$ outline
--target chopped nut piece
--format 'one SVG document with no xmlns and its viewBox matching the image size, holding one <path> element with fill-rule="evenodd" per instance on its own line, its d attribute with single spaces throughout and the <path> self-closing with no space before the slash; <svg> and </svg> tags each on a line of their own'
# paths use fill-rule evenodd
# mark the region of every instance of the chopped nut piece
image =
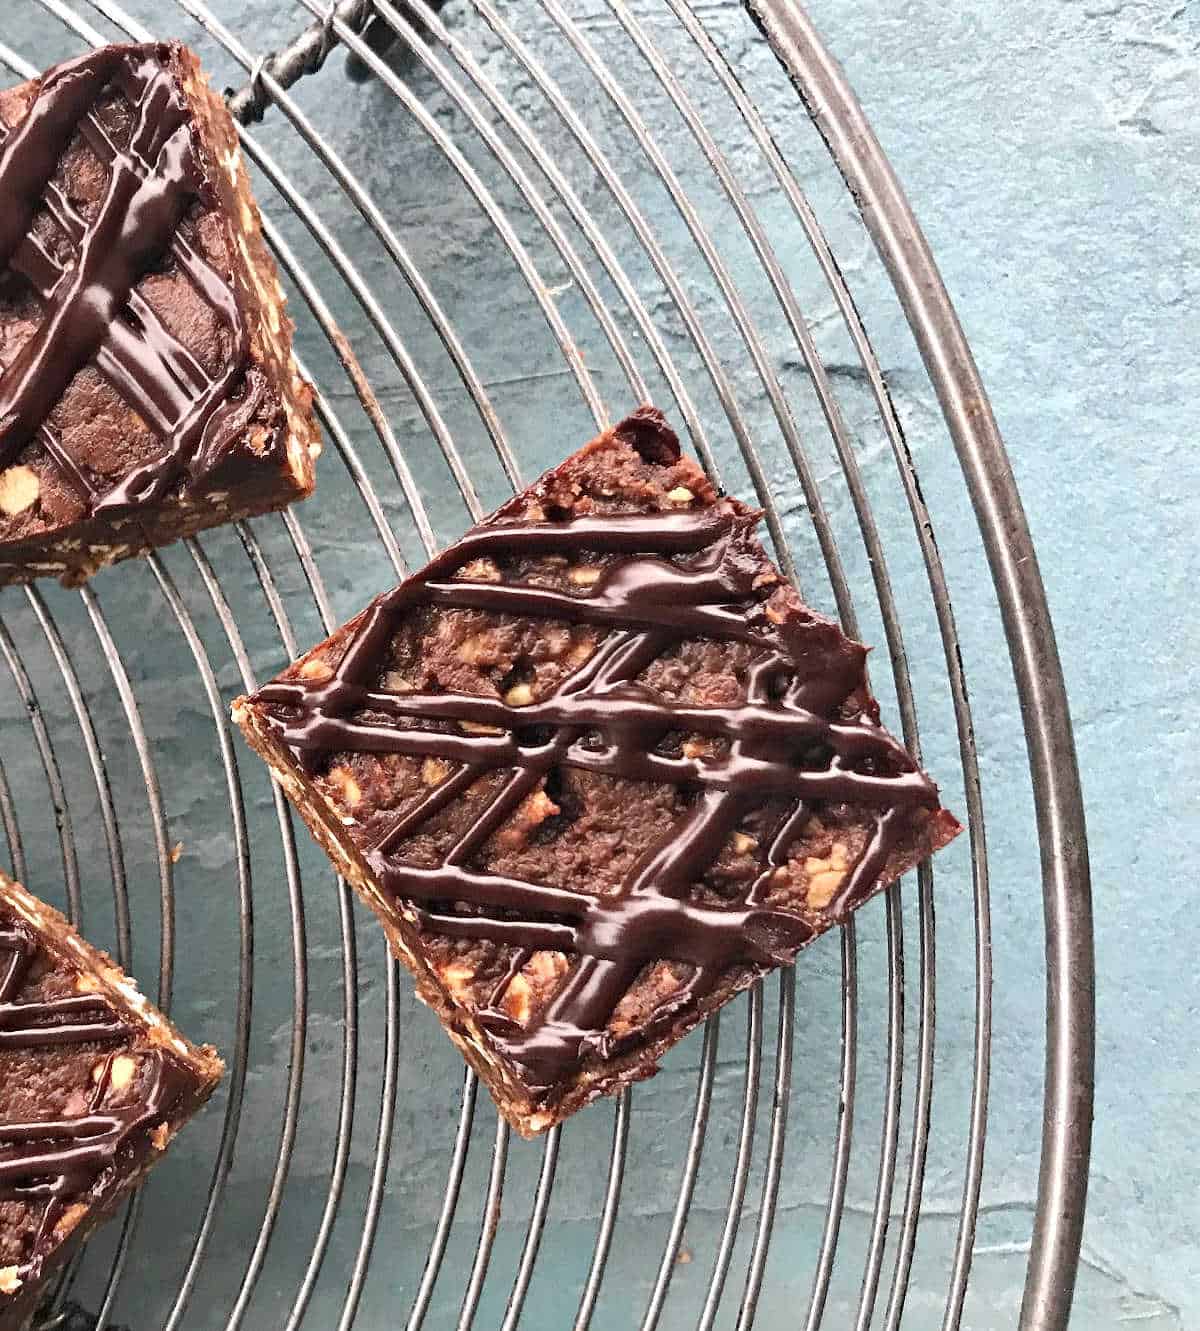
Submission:
<svg viewBox="0 0 1200 1331">
<path fill-rule="evenodd" d="M 806 893 L 807 904 L 814 909 L 823 909 L 828 906 L 846 877 L 849 866 L 847 846 L 840 842 L 835 842 L 828 857 L 807 857 L 804 862 L 805 873 L 809 875 Z"/>
<path fill-rule="evenodd" d="M 848 865 L 848 851 L 844 843 L 838 842 L 832 846 L 829 857 L 822 857 L 810 856 L 805 859 L 804 864 L 805 871 L 810 874 L 816 873 L 830 869 L 845 869 Z"/>
<path fill-rule="evenodd" d="M 534 701 L 533 691 L 528 683 L 519 683 L 508 689 L 504 696 L 504 702 L 510 707 L 526 707 Z"/>
<path fill-rule="evenodd" d="M 567 662 L 574 667 L 582 664 L 591 657 L 595 649 L 595 641 L 588 639 L 584 639 L 574 644 L 566 655 Z"/>
<path fill-rule="evenodd" d="M 485 633 L 475 633 L 464 638 L 457 648 L 457 657 L 466 664 L 495 663 L 497 657 L 493 635 Z"/>
<path fill-rule="evenodd" d="M 453 997 L 463 1002 L 469 1001 L 471 994 L 471 988 L 475 973 L 472 967 L 464 962 L 452 962 L 441 968 L 439 974 L 442 981 Z"/>
<path fill-rule="evenodd" d="M 153 1129 L 150 1135 L 151 1143 L 155 1150 L 161 1152 L 166 1150 L 171 1138 L 170 1127 L 167 1122 L 162 1122 Z"/>
<path fill-rule="evenodd" d="M 36 473 L 27 465 L 17 465 L 0 472 L 0 511 L 9 516 L 13 516 L 22 512 L 31 507 L 40 498 L 40 482 Z"/>
<path fill-rule="evenodd" d="M 477 559 L 465 565 L 459 572 L 458 577 L 467 580 L 478 581 L 497 582 L 501 581 L 501 574 L 495 562 L 489 559 Z"/>
<path fill-rule="evenodd" d="M 332 678 L 334 671 L 320 656 L 314 656 L 304 662 L 299 671 L 300 676 L 304 678 L 323 681 Z"/>
<path fill-rule="evenodd" d="M 342 766 L 331 768 L 327 776 L 327 780 L 336 787 L 343 803 L 352 808 L 357 806 L 362 801 L 362 791 L 355 777 L 349 768 Z"/>
<path fill-rule="evenodd" d="M 462 730 L 469 734 L 492 735 L 504 734 L 502 728 L 486 724 L 474 722 L 469 720 L 463 720 L 458 723 Z"/>
<path fill-rule="evenodd" d="M 523 973 L 518 972 L 509 983 L 501 1001 L 501 1007 L 506 1014 L 519 1024 L 523 1026 L 532 1011 L 531 1004 L 532 987 Z"/>
<path fill-rule="evenodd" d="M 530 977 L 542 983 L 558 979 L 567 971 L 569 964 L 566 954 L 558 951 L 550 950 L 542 950 L 533 953 L 523 970 Z"/>
<path fill-rule="evenodd" d="M 540 787 L 526 797 L 516 810 L 510 823 L 497 834 L 498 843 L 508 849 L 518 849 L 527 844 L 529 833 L 547 819 L 561 812 L 560 808 Z"/>
<path fill-rule="evenodd" d="M 178 863 L 182 856 L 183 852 L 183 843 L 181 841 L 175 843 L 170 850 L 169 857 L 172 864 Z"/>
<path fill-rule="evenodd" d="M 757 846 L 757 842 L 755 838 L 743 832 L 738 832 L 734 834 L 732 841 L 733 850 L 738 854 L 747 854 L 754 850 Z"/>
<path fill-rule="evenodd" d="M 428 757 L 423 760 L 421 770 L 421 776 L 424 784 L 432 786 L 439 784 L 450 773 L 450 764 L 440 758 Z"/>
<path fill-rule="evenodd" d="M 121 1055 L 113 1059 L 109 1075 L 109 1088 L 115 1091 L 122 1090 L 131 1083 L 137 1071 L 137 1063 L 135 1059 L 125 1055 Z"/>
<path fill-rule="evenodd" d="M 695 496 L 691 490 L 682 486 L 678 486 L 667 492 L 666 498 L 673 503 L 687 503 L 694 499 Z"/>
<path fill-rule="evenodd" d="M 809 880 L 806 895 L 807 905 L 817 909 L 823 909 L 828 906 L 847 875 L 843 871 L 829 870 L 814 874 Z"/>
<path fill-rule="evenodd" d="M 397 671 L 389 671 L 384 676 L 382 683 L 385 690 L 399 694 L 405 694 L 414 692 L 416 688 Z"/>
<path fill-rule="evenodd" d="M 88 1212 L 89 1208 L 85 1203 L 74 1203 L 65 1209 L 54 1225 L 54 1236 L 61 1241 L 73 1230 Z"/>
<path fill-rule="evenodd" d="M 0 1268 L 0 1293 L 9 1294 L 17 1293 L 23 1282 L 19 1275 L 19 1268 L 15 1264 Z"/>
<path fill-rule="evenodd" d="M 681 752 L 684 756 L 691 759 L 697 759 L 710 756 L 710 747 L 707 741 L 699 739 L 689 739 L 682 744 Z"/>
<path fill-rule="evenodd" d="M 82 973 L 76 976 L 74 986 L 77 991 L 81 993 L 93 993 L 98 992 L 101 986 L 95 976 L 86 973 Z"/>
<path fill-rule="evenodd" d="M 562 627 L 549 627 L 546 632 L 544 640 L 541 647 L 545 657 L 550 660 L 559 660 L 571 645 L 571 635 L 569 629 Z"/>
<path fill-rule="evenodd" d="M 559 981 L 569 968 L 567 956 L 561 952 L 543 949 L 534 953 L 509 983 L 501 999 L 501 1008 L 518 1023 L 524 1025 L 533 1011 L 533 1001 L 536 996 L 547 998 L 553 994 Z"/>
<path fill-rule="evenodd" d="M 573 567 L 568 574 L 569 581 L 578 586 L 591 586 L 598 582 L 603 571 L 599 566 L 584 566 Z"/>
</svg>

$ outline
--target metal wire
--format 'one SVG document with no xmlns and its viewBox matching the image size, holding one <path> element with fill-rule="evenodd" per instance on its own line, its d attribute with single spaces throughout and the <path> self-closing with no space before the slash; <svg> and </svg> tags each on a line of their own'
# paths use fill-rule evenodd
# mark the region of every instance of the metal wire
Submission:
<svg viewBox="0 0 1200 1331">
<path fill-rule="evenodd" d="M 468 515 L 482 514 L 476 479 L 448 424 L 447 404 L 469 403 L 510 486 L 521 484 L 522 464 L 465 335 L 396 224 L 289 89 L 342 43 L 463 184 L 524 288 L 587 412 L 600 425 L 608 416 L 596 370 L 609 356 L 633 399 L 649 396 L 644 366 L 660 374 L 697 451 L 716 480 L 736 465 L 760 500 L 781 565 L 795 578 L 797 561 L 760 432 L 768 421 L 797 482 L 842 624 L 857 636 L 859 611 L 813 449 L 831 444 L 869 570 L 905 741 L 920 753 L 916 698 L 888 554 L 839 391 L 760 204 L 664 42 L 670 30 L 700 55 L 790 211 L 852 347 L 909 511 L 945 660 L 945 682 L 958 736 L 975 908 L 974 1053 L 962 1196 L 942 1322 L 947 1331 L 963 1318 L 983 1174 L 991 1042 L 991 936 L 984 810 L 971 711 L 947 576 L 897 409 L 836 254 L 751 88 L 743 85 L 709 16 L 681 0 L 664 0 L 659 22 L 608 0 L 627 60 L 650 74 L 664 110 L 694 143 L 759 267 L 772 303 L 769 321 L 739 284 L 720 233 L 689 190 L 646 100 L 565 0 L 541 0 L 535 44 L 488 0 L 472 0 L 467 24 L 449 24 L 426 1 L 299 0 L 316 21 L 275 53 L 253 51 L 200 0 L 176 3 L 249 78 L 229 102 L 240 121 L 286 124 L 355 211 L 412 296 L 455 376 L 441 384 L 308 191 L 300 190 L 258 133 L 241 132 L 242 149 L 285 206 L 266 219 L 266 235 L 310 325 L 328 344 L 364 417 L 348 429 L 327 383 L 318 384 L 316 411 L 394 573 L 405 572 L 400 543 L 356 438 L 372 433 L 427 553 L 438 540 L 409 456 L 324 291 L 284 234 L 292 219 L 303 226 L 379 341 L 417 408 Z M 1085 842 L 1064 692 L 1031 544 L 984 394 L 911 214 L 845 83 L 803 14 L 777 0 L 752 0 L 753 11 L 848 180 L 911 321 L 962 464 L 996 582 L 1027 728 L 1046 883 L 1048 971 L 1047 1120 L 1023 1326 L 1065 1327 L 1078 1248 L 1090 1103 L 1090 941 Z M 205 692 L 230 811 L 238 907 L 238 977 L 228 1092 L 204 1210 L 163 1326 L 182 1327 L 220 1222 L 245 1111 L 253 1016 L 255 887 L 242 783 L 223 705 L 224 654 L 243 688 L 256 677 L 225 563 L 191 540 L 191 575 L 153 556 L 147 565 Z M 876 1323 L 889 1253 L 895 1251 L 881 1325 L 899 1328 L 919 1234 L 934 1088 L 937 978 L 933 871 L 918 873 L 915 1085 L 905 1094 L 905 947 L 900 886 L 887 894 L 883 936 L 887 951 L 886 1042 L 874 1188 L 854 1322 L 863 1331 Z M 736 1142 L 698 1326 L 716 1326 L 739 1251 L 746 1259 L 735 1325 L 747 1331 L 771 1282 L 771 1242 L 785 1170 L 796 1026 L 796 975 L 780 976 L 770 1118 L 762 1125 L 764 986 L 750 992 Z M 309 970 L 305 885 L 287 808 L 273 790 L 291 935 L 292 1000 L 278 1137 L 256 1231 L 241 1236 L 247 1262 L 222 1316 L 228 1329 L 244 1324 L 273 1256 L 306 1101 Z M 283 1293 L 272 1319 L 299 1328 L 324 1285 L 325 1258 L 343 1221 L 363 1066 L 358 992 L 361 973 L 350 893 L 337 879 L 342 1037 L 334 1144 L 317 1228 L 293 1292 Z M 854 1150 L 862 1009 L 857 930 L 850 924 L 841 938 L 841 1042 L 829 1184 L 804 1325 L 821 1326 L 837 1270 Z M 130 911 L 122 825 L 79 657 L 38 589 L 23 594 L 63 686 L 96 794 L 111 886 L 119 959 L 132 960 L 138 932 Z M 310 605 L 325 632 L 336 622 L 315 549 L 294 513 L 236 531 L 284 659 L 298 651 L 293 619 Z M 385 1207 L 399 1083 L 401 982 L 396 962 L 386 959 L 378 1117 L 356 1243 L 335 1323 L 348 1331 L 361 1310 Z M 159 1001 L 170 1004 L 176 965 L 175 897 L 167 818 L 143 708 L 94 591 L 80 601 L 110 675 L 143 781 L 160 878 Z M 660 1257 L 648 1264 L 643 1331 L 662 1325 L 693 1205 L 711 1125 L 720 1023 L 707 1024 L 677 1188 Z M 0 642 L 52 800 L 69 910 L 78 919 L 85 907 L 75 829 L 53 732 L 5 601 Z M 405 1325 L 416 1331 L 435 1308 L 477 1135 L 478 1083 L 466 1073 L 442 1198 Z M 617 1100 L 595 1239 L 573 1324 L 582 1331 L 600 1314 L 629 1171 L 633 1096 Z M 507 1127 L 496 1119 L 475 1244 L 453 1319 L 463 1331 L 496 1302 L 488 1297 L 512 1154 Z M 536 1280 L 572 1125 L 544 1141 L 503 1314 L 502 1331 L 516 1328 Z M 552 70 L 551 35 L 609 106 L 625 136 L 620 147 Z M 630 150 L 667 197 L 690 246 L 686 268 L 632 180 Z M 782 334 L 798 354 L 825 433 L 817 440 L 777 368 L 775 340 Z M 476 53 L 480 29 L 553 115 L 535 122 L 510 99 L 495 62 Z M 137 1238 L 137 1206 L 130 1207 L 103 1286 L 98 1324 L 109 1318 Z M 16 873 L 28 872 L 17 800 L 0 765 L 0 813 Z M 458 118 L 454 131 L 426 105 L 384 49 L 395 44 Z M 562 154 L 561 130 L 636 249 L 619 242 Z M 106 40 L 67 0 L 34 2 L 86 44 Z M 560 264 L 582 299 L 569 318 L 541 275 L 546 258 Z M 695 273 L 709 278 L 737 349 L 715 339 L 713 315 L 698 302 Z M 89 2 L 118 31 L 143 41 L 150 31 L 113 0 Z M 207 641 L 177 580 L 201 591 L 224 644 Z M 296 602 L 279 565 L 277 533 L 285 537 L 305 582 Z M 912 1099 L 901 1209 L 895 1213 L 904 1107 Z M 758 1138 L 765 1131 L 756 1219 L 749 1201 Z M 719 437 L 698 394 L 707 382 L 724 417 Z M 0 61 L 24 78 L 34 67 L 1 44 Z M 638 274 L 645 263 L 662 288 L 656 302 Z M 475 161 L 480 145 L 498 178 L 493 185 Z"/>
<path fill-rule="evenodd" d="M 0 651 L 12 675 L 17 694 L 29 715 L 37 750 L 47 781 L 59 843 L 67 895 L 68 915 L 75 927 L 81 927 L 82 909 L 78 862 L 72 825 L 60 769 L 49 730 L 27 671 L 7 627 L 0 623 Z"/>
<path fill-rule="evenodd" d="M 333 26 L 335 19 L 347 25 L 357 32 L 365 28 L 371 16 L 371 0 L 339 0 L 327 4 L 321 18 L 295 37 L 282 49 L 263 58 L 262 69 L 283 89 L 289 88 L 303 75 L 314 73 L 321 68 L 336 44 Z M 247 85 L 229 97 L 230 110 L 238 120 L 248 123 L 261 119 L 271 100 L 258 79 L 252 79 Z"/>
<path fill-rule="evenodd" d="M 677 1201 L 672 1215 L 671 1226 L 642 1325 L 642 1331 L 654 1331 L 662 1314 L 674 1270 L 677 1263 L 705 1143 L 719 1040 L 720 1016 L 718 1011 L 706 1023 L 694 1112 Z"/>
</svg>

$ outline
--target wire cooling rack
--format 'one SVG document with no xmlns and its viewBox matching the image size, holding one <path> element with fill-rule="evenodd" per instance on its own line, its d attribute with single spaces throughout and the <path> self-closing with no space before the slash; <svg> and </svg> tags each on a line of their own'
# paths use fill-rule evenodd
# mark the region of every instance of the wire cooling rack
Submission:
<svg viewBox="0 0 1200 1331">
<path fill-rule="evenodd" d="M 19 78 L 92 42 L 174 34 L 197 46 L 247 128 L 243 135 L 327 439 L 317 499 L 294 512 L 225 530 L 104 573 L 78 594 L 44 585 L 3 594 L 0 649 L 14 685 L 0 707 L 0 808 L 14 870 L 130 964 L 193 1036 L 220 1044 L 231 1066 L 226 1088 L 135 1202 L 60 1280 L 41 1325 L 136 1327 L 735 1327 L 1066 1326 L 1080 1245 L 1092 1095 L 1091 920 L 1083 818 L 1066 697 L 1037 565 L 1008 462 L 975 367 L 921 232 L 853 93 L 802 9 L 786 0 L 723 4 L 460 0 L 442 15 L 422 0 L 168 5 L 15 0 L 0 59 Z M 875 688 L 969 825 L 969 837 L 676 1050 L 659 1079 L 528 1144 L 514 1143 L 381 947 L 226 722 L 228 703 L 613 415 L 647 398 L 663 404 L 715 477 L 763 507 L 776 554 L 809 599 L 878 644 Z M 979 753 L 1024 776 L 986 810 Z M 314 73 L 340 44 L 360 81 Z M 1044 1083 L 1030 1088 L 1028 1051 L 1045 1049 Z M 295 9 L 313 20 L 291 43 L 284 40 Z M 987 844 L 1003 909 L 992 919 Z"/>
</svg>

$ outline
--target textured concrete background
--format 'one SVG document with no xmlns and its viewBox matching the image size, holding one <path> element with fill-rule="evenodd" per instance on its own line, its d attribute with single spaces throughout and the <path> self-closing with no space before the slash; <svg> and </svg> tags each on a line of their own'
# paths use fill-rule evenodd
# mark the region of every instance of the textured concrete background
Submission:
<svg viewBox="0 0 1200 1331">
<path fill-rule="evenodd" d="M 1189 436 L 1197 402 L 1200 18 L 1188 4 L 811 1 L 811 12 L 848 71 L 925 227 L 978 359 L 1014 462 L 1046 577 L 1072 700 L 1089 810 L 1097 918 L 1098 1066 L 1096 1148 L 1075 1326 L 1173 1331 L 1200 1327 L 1200 1178 L 1195 1044 L 1200 936 L 1188 892 L 1197 839 L 1195 721 L 1185 700 L 1197 675 L 1197 464 Z M 765 115 L 826 228 L 879 351 L 936 523 L 958 614 L 987 800 L 996 977 L 992 1096 L 983 1202 L 964 1326 L 989 1331 L 1014 1325 L 1027 1253 L 1038 1158 L 1042 1072 L 1041 913 L 1028 781 L 1007 657 L 972 515 L 921 364 L 848 200 L 788 87 L 735 2 L 696 7 Z M 379 85 L 353 90 L 335 61 L 297 96 L 381 205 L 449 313 L 530 475 L 587 436 L 593 424 L 510 256 L 426 132 Z M 238 945 L 236 878 L 226 784 L 191 650 L 146 568 L 125 566 L 95 581 L 133 681 L 157 764 L 170 837 L 186 847 L 176 871 L 175 1009 L 191 1033 L 232 1049 Z M 955 808 L 963 801 L 940 646 L 906 509 L 863 378 L 780 193 L 706 69 L 657 0 L 632 7 L 683 78 L 769 231 L 835 383 L 884 537 L 920 709 L 925 756 Z M 222 1325 L 247 1265 L 275 1165 L 292 1037 L 291 916 L 268 786 L 242 749 L 255 909 L 254 1007 L 239 1147 L 187 1325 Z M 661 184 L 538 7 L 501 7 L 607 148 L 679 273 L 758 444 L 805 591 L 821 608 L 834 608 L 804 498 L 742 340 Z M 577 3 L 569 11 L 622 77 L 734 274 L 804 439 L 845 560 L 866 641 L 884 640 L 852 511 L 793 341 L 704 162 L 604 5 Z M 441 1201 L 462 1073 L 456 1056 L 401 984 L 398 1107 L 380 1233 L 358 1325 L 389 1327 L 413 1299 Z M 973 1034 L 974 939 L 966 845 L 941 856 L 936 878 L 938 1033 L 929 1165 L 905 1327 L 935 1326 L 941 1315 L 962 1187 Z M 340 923 L 322 857 L 299 837 L 311 983 L 301 1118 L 280 1219 L 245 1325 L 278 1326 L 291 1305 L 326 1198 L 341 1065 Z M 802 960 L 789 1145 L 759 1324 L 773 1328 L 803 1321 L 825 1209 L 836 1110 L 841 966 L 837 939 L 825 939 Z M 689 1040 L 634 1099 L 628 1180 L 595 1326 L 623 1331 L 641 1317 L 667 1230 L 693 1105 L 700 1042 Z M 445 18 L 536 131 L 610 241 L 677 362 L 730 486 L 752 494 L 712 388 L 656 274 L 569 136 L 469 8 L 452 2 Z M 503 479 L 438 340 L 383 253 L 304 146 L 273 113 L 262 138 L 327 222 L 400 332 L 489 504 L 504 494 Z M 859 1048 L 854 1150 L 827 1325 L 851 1325 L 856 1314 L 878 1170 L 886 1018 L 886 917 L 878 902 L 858 922 Z M 78 597 L 45 591 L 92 701 L 122 821 L 138 973 L 152 979 L 158 960 L 158 879 L 138 759 Z M 138 1328 L 161 1323 L 190 1249 L 226 1109 L 220 1098 L 152 1187 L 116 1314 Z M 524 1325 L 568 1326 L 593 1252 L 613 1125 L 605 1106 L 571 1124 Z M 261 196 L 354 340 L 443 541 L 468 519 L 411 391 L 321 253 L 265 186 Z M 743 1093 L 745 1004 L 724 1023 L 708 1147 L 663 1326 L 696 1324 L 724 1221 Z M 383 968 L 374 930 L 358 917 L 362 1059 L 346 1194 L 308 1324 L 336 1323 L 370 1185 L 382 1059 Z M 630 400 L 612 353 L 529 206 L 491 165 L 463 115 L 425 73 L 403 65 L 407 86 L 493 189 L 615 413 Z M 25 601 L 9 593 L 0 606 L 28 665 L 65 774 L 89 933 L 111 944 L 111 893 L 95 796 L 72 712 Z M 340 618 L 392 576 L 342 466 L 329 450 L 317 499 L 300 514 Z M 59 836 L 22 700 L 0 698 L 0 733 L 35 889 L 62 900 Z M 406 556 L 420 556 L 409 512 L 349 385 L 311 319 L 301 319 L 299 346 L 375 479 Z M 496 1118 L 481 1101 L 462 1196 L 427 1325 L 453 1327 L 476 1244 Z M 514 1144 L 479 1327 L 499 1326 L 525 1230 L 541 1149 Z M 260 676 L 286 655 L 242 545 L 224 532 L 204 540 Z M 176 550 L 165 557 L 226 699 L 241 678 L 190 558 Z M 910 887 L 901 905 L 907 971 L 904 1115 L 894 1216 L 906 1181 L 917 1021 L 918 915 Z M 318 619 L 278 522 L 256 527 L 301 645 L 319 634 Z M 257 53 L 304 16 L 279 0 L 212 5 Z M 769 1102 L 761 1107 L 746 1209 L 719 1324 L 733 1324 L 761 1185 Z M 37 65 L 76 48 L 20 0 L 2 38 Z M 79 1286 L 86 1302 L 98 1303 L 114 1236 L 100 1241 Z M 199 41 L 195 27 L 150 0 L 130 7 L 161 30 Z M 621 319 L 656 399 L 672 404 L 647 350 Z M 766 993 L 765 1077 L 773 1075 L 775 987 Z M 219 82 L 240 80 L 232 60 L 200 41 Z M 886 1300 L 899 1221 L 892 1222 L 879 1315 Z M 887 704 L 893 692 L 881 658 L 875 677 Z M 561 207 L 555 213 L 582 254 L 587 250 Z"/>
</svg>

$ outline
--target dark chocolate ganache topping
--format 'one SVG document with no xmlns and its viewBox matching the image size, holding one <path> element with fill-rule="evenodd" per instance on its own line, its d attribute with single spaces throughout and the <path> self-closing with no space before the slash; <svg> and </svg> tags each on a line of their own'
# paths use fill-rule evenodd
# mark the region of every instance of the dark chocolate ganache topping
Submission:
<svg viewBox="0 0 1200 1331">
<path fill-rule="evenodd" d="M 132 1058 L 153 1063 L 149 1070 L 141 1070 L 138 1097 L 132 1102 L 113 1107 L 104 1105 L 113 1089 L 112 1072 L 120 1051 L 98 1052 L 87 1106 L 83 1114 L 15 1121 L 0 1119 L 0 1199 L 45 1204 L 30 1253 L 30 1263 L 36 1262 L 66 1205 L 87 1193 L 104 1171 L 163 1120 L 180 1093 L 175 1073 L 159 1051 L 139 1052 Z M 0 922 L 0 1061 L 6 1051 L 113 1042 L 131 1033 L 101 993 L 78 993 L 40 1001 L 19 1001 L 18 997 L 39 950 L 35 939 L 20 925 Z"/>
<path fill-rule="evenodd" d="M 39 442 L 89 512 L 113 515 L 159 498 L 177 481 L 196 482 L 229 455 L 261 401 L 266 382 L 248 363 L 249 334 L 231 286 L 179 232 L 180 222 L 195 202 L 215 203 L 193 140 L 186 103 L 170 69 L 171 48 L 165 45 L 106 47 L 56 66 L 43 77 L 26 117 L 0 141 L 0 271 L 11 268 L 25 278 L 44 305 L 40 326 L 0 374 L 0 467 L 9 466 L 30 442 Z M 92 364 L 162 442 L 164 451 L 104 490 L 83 457 L 73 455 L 48 419 L 75 375 Z M 213 375 L 169 330 L 136 287 L 141 277 L 168 257 L 229 330 L 233 349 Z M 85 217 L 55 178 L 61 161 L 77 134 L 108 170 L 107 186 L 94 216 Z M 128 142 L 119 145 L 96 106 L 109 90 L 120 92 L 133 110 Z M 71 253 L 64 263 L 35 232 L 34 218 L 45 208 Z"/>
<path fill-rule="evenodd" d="M 767 966 L 789 961 L 813 932 L 796 914 L 767 904 L 770 882 L 818 802 L 851 802 L 874 810 L 874 830 L 829 909 L 839 918 L 872 888 L 896 843 L 906 811 L 937 806 L 936 790 L 902 747 L 865 713 L 844 720 L 841 705 L 863 681 L 857 657 L 835 677 L 805 672 L 765 610 L 762 553 L 752 534 L 756 519 L 719 503 L 706 509 L 645 515 L 591 516 L 535 523 L 496 519 L 484 524 L 369 608 L 331 679 L 273 682 L 257 694 L 278 736 L 311 772 L 331 753 L 351 751 L 437 756 L 453 764 L 448 776 L 394 820 L 368 850 L 368 860 L 385 892 L 399 899 L 421 928 L 452 937 L 484 939 L 518 949 L 509 972 L 476 1020 L 538 1087 L 554 1086 L 588 1055 L 610 1056 L 619 1045 L 607 1027 L 619 1002 L 646 965 L 662 959 L 686 964 L 690 976 L 652 1015 L 635 1038 L 649 1039 L 683 1007 L 700 1001 L 732 966 Z M 685 787 L 694 795 L 663 840 L 646 851 L 616 892 L 596 897 L 481 871 L 473 864 L 487 840 L 557 766 Z M 390 643 L 404 614 L 432 605 L 607 627 L 593 653 L 551 693 L 519 708 L 496 698 L 453 693 L 397 693 L 378 689 Z M 729 706 L 688 706 L 667 698 L 637 679 L 656 657 L 688 637 L 760 644 L 740 702 Z M 762 843 L 758 873 L 739 903 L 714 907 L 689 898 L 745 815 L 769 802 L 787 810 Z M 413 832 L 488 774 L 506 773 L 498 793 L 436 868 L 408 865 L 397 853 Z M 599 579 L 579 595 L 521 581 L 476 581 L 454 576 L 473 559 L 506 560 L 585 553 L 605 559 Z M 542 1013 L 521 1027 L 497 1007 L 506 983 L 538 949 L 560 950 L 577 960 Z M 669 732 L 691 732 L 725 741 L 718 756 L 698 758 L 659 752 Z M 454 902 L 468 903 L 480 913 L 460 914 Z"/>
</svg>

